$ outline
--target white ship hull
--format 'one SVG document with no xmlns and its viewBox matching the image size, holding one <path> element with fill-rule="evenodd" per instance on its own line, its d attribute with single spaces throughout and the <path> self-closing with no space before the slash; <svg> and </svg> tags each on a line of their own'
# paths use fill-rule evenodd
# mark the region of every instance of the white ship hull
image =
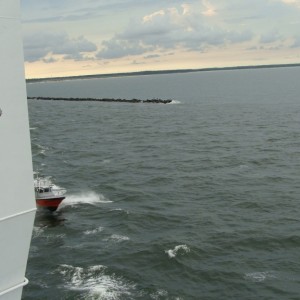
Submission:
<svg viewBox="0 0 300 300">
<path fill-rule="evenodd" d="M 36 208 L 34 198 L 34 192 L 32 188 L 32 165 L 27 105 L 24 72 L 24 65 L 21 32 L 20 15 L 20 5 L 19 0 L 0 0 L 0 71 L 0 89 L 1 93 L 0 106 L 2 113 L 0 117 L 0 163 L 1 195 L 0 224 L 0 296 L 0 300 L 20 299 L 23 287 L 27 282 L 25 274 L 33 224 Z"/>
</svg>

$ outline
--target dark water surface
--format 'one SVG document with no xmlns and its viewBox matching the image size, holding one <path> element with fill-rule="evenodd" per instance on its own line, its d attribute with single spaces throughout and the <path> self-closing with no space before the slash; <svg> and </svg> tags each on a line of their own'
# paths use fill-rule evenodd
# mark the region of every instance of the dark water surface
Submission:
<svg viewBox="0 0 300 300">
<path fill-rule="evenodd" d="M 68 190 L 68 196 L 56 213 L 37 212 L 26 276 L 31 282 L 24 288 L 23 299 L 292 299 L 299 299 L 300 285 L 299 187 L 300 177 L 300 68 L 295 68 L 224 71 L 69 81 L 28 84 L 28 96 L 151 98 L 175 99 L 174 104 L 77 103 L 73 102 L 29 100 L 31 135 L 34 168 Z"/>
</svg>

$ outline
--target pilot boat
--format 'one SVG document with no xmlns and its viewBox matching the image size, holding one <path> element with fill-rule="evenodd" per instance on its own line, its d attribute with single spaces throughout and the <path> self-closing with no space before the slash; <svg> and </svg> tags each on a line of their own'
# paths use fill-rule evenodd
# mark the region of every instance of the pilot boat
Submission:
<svg viewBox="0 0 300 300">
<path fill-rule="evenodd" d="M 66 189 L 61 188 L 52 183 L 50 179 L 48 177 L 44 178 L 45 177 L 41 177 L 37 176 L 34 180 L 34 184 L 35 196 L 37 207 L 44 208 L 45 208 L 51 211 L 55 211 L 58 207 L 60 204 L 65 198 Z"/>
</svg>

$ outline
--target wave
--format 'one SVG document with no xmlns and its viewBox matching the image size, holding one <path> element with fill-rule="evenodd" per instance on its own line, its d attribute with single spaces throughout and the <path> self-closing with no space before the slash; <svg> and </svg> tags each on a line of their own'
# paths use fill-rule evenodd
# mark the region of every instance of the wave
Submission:
<svg viewBox="0 0 300 300">
<path fill-rule="evenodd" d="M 245 164 L 242 164 L 238 166 L 240 170 L 246 170 L 250 168 L 249 166 Z"/>
<path fill-rule="evenodd" d="M 183 255 L 184 254 L 190 252 L 190 248 L 186 245 L 179 245 L 177 246 L 173 249 L 165 250 L 165 253 L 167 253 L 169 257 L 169 258 L 173 258 L 177 256 L 179 254 Z"/>
<path fill-rule="evenodd" d="M 107 241 L 119 242 L 131 240 L 130 239 L 129 237 L 115 234 L 112 235 L 108 238 L 104 240 Z"/>
<path fill-rule="evenodd" d="M 45 150 L 49 150 L 49 148 L 45 146 L 41 145 L 37 143 L 35 144 L 34 144 L 38 149 Z"/>
<path fill-rule="evenodd" d="M 103 165 L 111 163 L 111 159 L 105 159 L 101 162 Z"/>
<path fill-rule="evenodd" d="M 75 267 L 71 265 L 64 264 L 60 265 L 56 272 L 63 276 L 66 283 L 66 287 L 70 289 L 77 290 L 85 292 L 88 299 L 119 299 L 125 296 L 130 296 L 135 288 L 135 284 L 128 282 L 122 278 L 118 277 L 114 274 L 110 275 L 106 274 L 107 267 L 101 265 L 97 265 L 85 268 L 79 267 Z"/>
<path fill-rule="evenodd" d="M 125 213 L 123 214 L 129 215 L 129 211 L 121 208 L 116 208 L 111 210 L 113 213 L 113 211 L 118 212 Z"/>
<path fill-rule="evenodd" d="M 35 226 L 33 228 L 32 235 L 32 239 L 41 238 L 47 241 L 51 241 L 60 240 L 64 239 L 66 235 L 65 233 L 55 234 L 46 234 L 44 228 Z"/>
<path fill-rule="evenodd" d="M 95 205 L 99 203 L 111 203 L 112 201 L 106 198 L 104 195 L 95 193 L 96 192 L 86 192 L 88 193 L 83 193 L 76 195 L 67 195 L 63 202 L 60 205 L 58 209 L 59 210 L 67 206 L 75 206 L 79 204 L 88 204 Z"/>
<path fill-rule="evenodd" d="M 90 230 L 88 230 L 84 231 L 84 234 L 87 235 L 91 235 L 96 234 L 104 230 L 104 228 L 100 226 L 100 227 Z"/>
<path fill-rule="evenodd" d="M 32 239 L 34 239 L 42 235 L 44 231 L 44 229 L 36 226 L 33 227 L 32 235 Z"/>
<path fill-rule="evenodd" d="M 274 272 L 267 271 L 265 272 L 254 272 L 245 274 L 244 278 L 247 280 L 254 282 L 262 282 L 266 280 L 267 279 L 272 279 L 276 278 Z"/>
<path fill-rule="evenodd" d="M 43 146 L 37 143 L 32 143 L 32 150 L 34 155 L 40 155 L 45 156 L 46 154 L 45 155 L 46 151 L 48 151 L 49 149 L 49 148 L 45 146 Z"/>
<path fill-rule="evenodd" d="M 55 240 L 54 239 L 58 240 L 60 239 L 64 239 L 66 235 L 67 234 L 64 233 L 60 234 L 51 234 L 45 235 L 45 238 L 48 240 L 53 240 L 51 239 Z"/>
<path fill-rule="evenodd" d="M 169 299 L 167 298 L 168 296 L 168 292 L 166 290 L 160 289 L 150 295 L 151 299 L 158 300 L 163 298 L 164 299 Z M 178 299 L 177 297 L 176 299 Z"/>
<path fill-rule="evenodd" d="M 178 100 L 173 100 L 168 104 L 180 104 L 182 103 Z"/>
</svg>

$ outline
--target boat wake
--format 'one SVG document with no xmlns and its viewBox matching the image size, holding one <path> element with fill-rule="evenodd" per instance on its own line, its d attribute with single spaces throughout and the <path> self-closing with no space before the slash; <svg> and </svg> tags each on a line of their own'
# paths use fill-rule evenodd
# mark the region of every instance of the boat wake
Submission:
<svg viewBox="0 0 300 300">
<path fill-rule="evenodd" d="M 114 274 L 111 275 L 107 274 L 107 267 L 100 265 L 93 266 L 85 268 L 80 267 L 76 267 L 69 265 L 64 264 L 59 266 L 57 272 L 64 277 L 64 281 L 65 281 L 68 288 L 74 290 L 83 291 L 88 299 L 120 299 L 125 296 L 130 296 L 135 288 L 135 285 L 131 283 L 124 280 L 123 278 L 115 276 Z"/>
<path fill-rule="evenodd" d="M 33 229 L 32 235 L 32 239 L 38 238 L 40 236 L 44 233 L 44 229 L 40 227 L 34 226 Z"/>
<path fill-rule="evenodd" d="M 72 195 L 68 195 L 65 199 L 60 205 L 58 209 L 59 210 L 67 206 L 74 206 L 82 204 L 86 204 L 95 205 L 99 203 L 111 203 L 112 201 L 106 198 L 104 195 L 93 192 L 88 192 L 86 193 L 76 194 Z"/>
</svg>

